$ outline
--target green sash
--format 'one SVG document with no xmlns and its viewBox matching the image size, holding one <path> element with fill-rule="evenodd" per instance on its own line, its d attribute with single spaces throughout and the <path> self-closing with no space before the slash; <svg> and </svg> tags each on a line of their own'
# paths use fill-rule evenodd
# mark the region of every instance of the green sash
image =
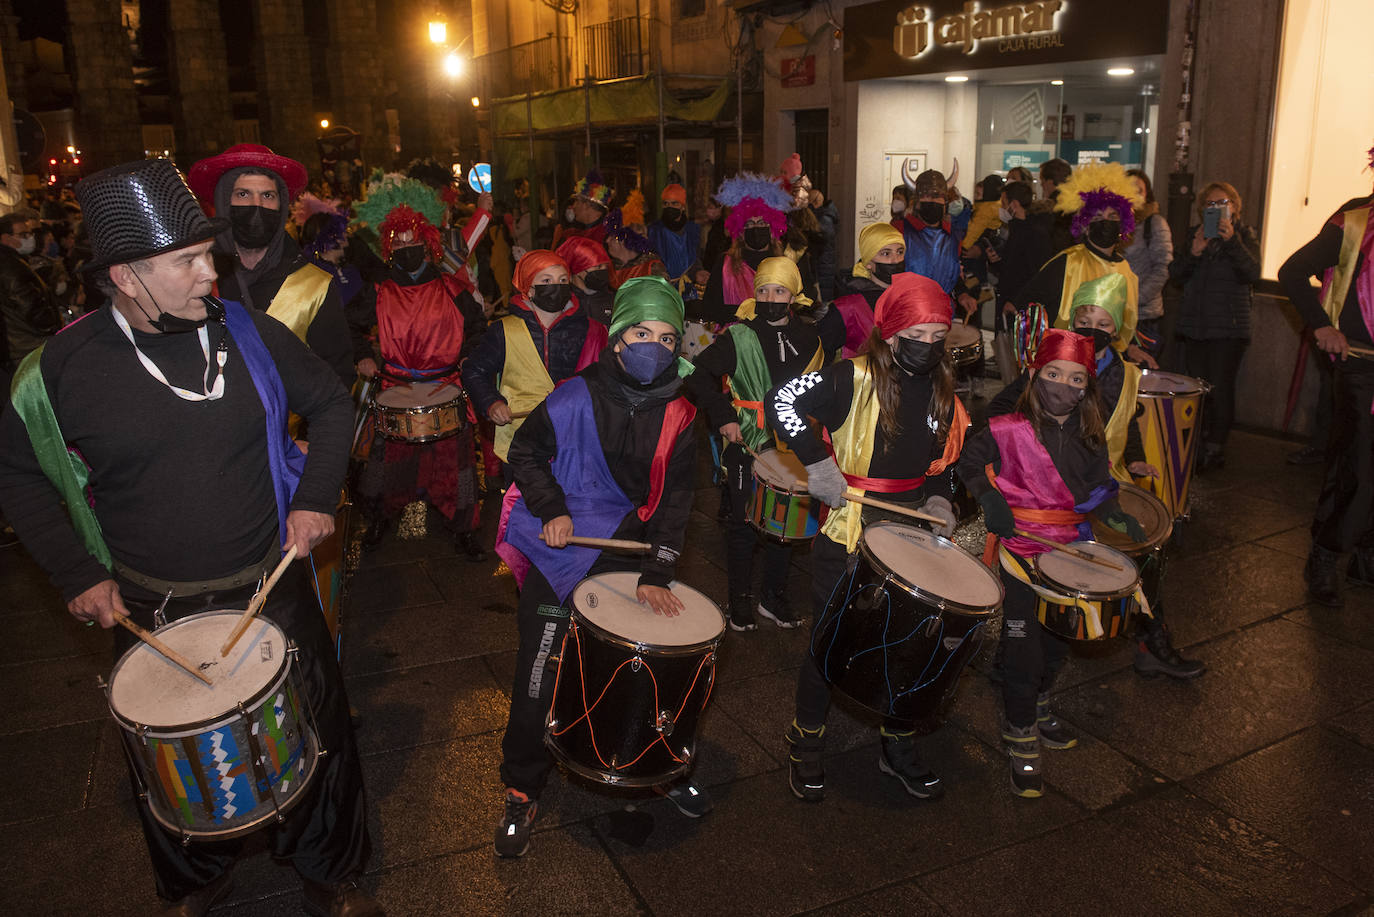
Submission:
<svg viewBox="0 0 1374 917">
<path fill-rule="evenodd" d="M 742 436 L 747 446 L 757 452 L 771 441 L 763 411 L 762 401 L 771 385 L 769 370 L 757 335 L 745 323 L 736 323 L 725 329 L 733 337 L 736 353 L 736 369 L 726 378 L 732 397 L 732 403 L 737 409 Z"/>
</svg>

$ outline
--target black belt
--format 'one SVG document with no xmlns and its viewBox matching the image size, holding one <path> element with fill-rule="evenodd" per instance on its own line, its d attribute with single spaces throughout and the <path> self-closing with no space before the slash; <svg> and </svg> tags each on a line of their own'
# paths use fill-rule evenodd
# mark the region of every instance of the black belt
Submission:
<svg viewBox="0 0 1374 917">
<path fill-rule="evenodd" d="M 266 558 L 259 562 L 232 574 L 214 579 L 183 582 L 165 580 L 141 573 L 112 558 L 113 570 L 122 578 L 155 594 L 165 596 L 170 592 L 173 597 L 183 597 L 230 590 L 258 582 L 277 565 L 281 550 L 274 545 Z"/>
</svg>

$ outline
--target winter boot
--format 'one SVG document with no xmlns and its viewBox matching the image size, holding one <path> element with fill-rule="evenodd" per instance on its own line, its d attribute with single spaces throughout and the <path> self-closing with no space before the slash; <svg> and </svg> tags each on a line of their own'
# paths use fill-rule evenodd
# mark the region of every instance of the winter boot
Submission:
<svg viewBox="0 0 1374 917">
<path fill-rule="evenodd" d="M 1307 592 L 1309 597 L 1318 603 L 1339 608 L 1344 602 L 1345 571 L 1350 561 L 1350 555 L 1331 551 L 1314 543 L 1305 566 L 1304 575 L 1308 583 Z"/>
<path fill-rule="evenodd" d="M 1037 698 L 1036 710 L 1037 718 L 1036 726 L 1042 746 L 1049 749 L 1058 750 L 1068 749 L 1077 746 L 1078 740 L 1073 731 L 1057 719 L 1050 707 L 1049 694 L 1041 694 Z"/>
<path fill-rule="evenodd" d="M 784 736 L 791 747 L 789 755 L 789 783 L 792 793 L 803 801 L 818 802 L 823 800 L 825 777 L 822 762 L 822 754 L 825 746 L 824 725 L 815 730 L 804 729 L 794 720 Z"/>
<path fill-rule="evenodd" d="M 879 759 L 879 770 L 883 773 L 898 779 L 908 794 L 920 799 L 935 799 L 944 794 L 944 787 L 940 778 L 921 762 L 918 756 L 917 745 L 914 733 L 895 733 L 881 728 L 882 748 Z"/>
<path fill-rule="evenodd" d="M 1206 666 L 1201 661 L 1188 659 L 1180 655 L 1173 646 L 1167 628 L 1161 625 L 1153 628 L 1143 628 L 1137 642 L 1133 660 L 1133 668 L 1140 676 L 1152 678 L 1161 674 L 1180 680 L 1196 678 L 1205 672 Z"/>
<path fill-rule="evenodd" d="M 1022 728 L 1005 724 L 1002 731 L 1002 738 L 1010 759 L 1010 773 L 1012 788 L 1015 795 L 1027 798 L 1037 798 L 1043 796 L 1043 785 L 1039 739 L 1034 725 Z"/>
</svg>

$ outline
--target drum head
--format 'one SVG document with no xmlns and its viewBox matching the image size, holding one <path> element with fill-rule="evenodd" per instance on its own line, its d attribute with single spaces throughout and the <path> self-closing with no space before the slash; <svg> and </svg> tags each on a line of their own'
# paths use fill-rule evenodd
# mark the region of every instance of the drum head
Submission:
<svg viewBox="0 0 1374 917">
<path fill-rule="evenodd" d="M 1143 371 L 1139 383 L 1138 392 L 1140 396 L 1151 397 L 1165 397 L 1190 394 L 1200 394 L 1205 390 L 1205 383 L 1201 380 L 1180 374 L 1148 369 Z"/>
<path fill-rule="evenodd" d="M 1035 557 L 1035 567 L 1050 588 L 1071 594 L 1111 596 L 1131 591 L 1138 582 L 1138 571 L 1133 561 L 1121 551 L 1097 542 L 1078 541 L 1071 544 L 1075 550 L 1089 554 L 1122 568 L 1118 571 L 1075 557 L 1063 551 L 1049 551 Z"/>
<path fill-rule="evenodd" d="M 871 556 L 909 585 L 924 593 L 973 609 L 994 610 L 1002 601 L 1003 593 L 1000 581 L 989 569 L 953 542 L 923 529 L 891 522 L 880 522 L 866 526 L 860 538 Z"/>
<path fill-rule="evenodd" d="M 975 346 L 981 341 L 981 333 L 979 329 L 956 321 L 950 328 L 945 340 L 947 349 Z"/>
<path fill-rule="evenodd" d="M 779 489 L 790 490 L 800 493 L 806 492 L 808 477 L 805 468 L 794 453 L 785 453 L 774 448 L 760 453 L 754 463 L 755 474 L 762 480 Z"/>
<path fill-rule="evenodd" d="M 1172 531 L 1172 516 L 1163 503 L 1146 490 L 1131 484 L 1121 484 L 1118 499 L 1123 510 L 1136 518 L 1145 530 L 1147 539 L 1141 543 L 1135 542 L 1127 535 L 1113 529 L 1095 515 L 1091 519 L 1094 536 L 1100 542 L 1127 553 L 1140 553 L 1151 550 L 1167 540 Z"/>
<path fill-rule="evenodd" d="M 273 682 L 283 669 L 287 647 L 284 633 L 274 622 L 262 617 L 255 618 L 225 659 L 220 656 L 220 649 L 243 613 L 238 610 L 219 610 L 192 615 L 157 630 L 154 636 L 194 664 L 198 664 L 214 684 L 209 687 L 144 643 L 137 644 L 119 660 L 110 678 L 110 708 L 123 719 L 155 729 L 168 729 L 214 720 L 253 698 Z"/>
<path fill-rule="evenodd" d="M 590 577 L 578 584 L 573 593 L 573 606 L 578 614 L 593 625 L 630 643 L 661 647 L 682 647 L 698 645 L 717 639 L 723 634 L 725 623 L 721 610 L 702 593 L 675 580 L 670 586 L 671 592 L 686 606 L 679 616 L 671 617 L 659 615 L 635 597 L 640 574 L 631 572 L 616 572 Z"/>
<path fill-rule="evenodd" d="M 377 397 L 377 402 L 383 406 L 396 408 L 417 407 L 427 407 L 444 404 L 462 396 L 463 392 L 459 386 L 450 382 L 416 382 L 393 386 L 380 393 Z"/>
</svg>

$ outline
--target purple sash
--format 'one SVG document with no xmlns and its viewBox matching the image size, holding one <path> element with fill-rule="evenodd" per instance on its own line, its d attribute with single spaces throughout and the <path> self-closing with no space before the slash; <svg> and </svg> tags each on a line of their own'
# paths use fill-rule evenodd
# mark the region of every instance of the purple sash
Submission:
<svg viewBox="0 0 1374 917">
<path fill-rule="evenodd" d="M 591 399 L 585 379 L 576 375 L 559 386 L 545 399 L 555 431 L 557 452 L 551 463 L 553 475 L 563 491 L 576 536 L 611 538 L 634 507 L 612 476 L 598 437 Z M 600 556 L 600 550 L 576 545 L 560 549 L 550 548 L 539 538 L 543 525 L 529 510 L 522 496 L 511 507 L 504 534 L 504 542 L 517 550 L 541 572 L 563 603 Z"/>
<path fill-rule="evenodd" d="M 293 495 L 305 466 L 306 458 L 287 432 L 287 395 L 272 358 L 247 311 L 238 302 L 224 301 L 226 325 L 243 358 L 264 407 L 266 418 L 266 436 L 269 464 L 277 505 L 280 539 L 286 538 L 286 520 Z"/>
</svg>

